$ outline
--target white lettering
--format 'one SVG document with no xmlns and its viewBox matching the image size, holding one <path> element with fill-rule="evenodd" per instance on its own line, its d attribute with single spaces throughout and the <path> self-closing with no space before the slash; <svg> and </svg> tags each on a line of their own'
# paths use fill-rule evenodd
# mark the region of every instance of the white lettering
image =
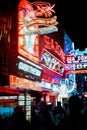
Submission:
<svg viewBox="0 0 87 130">
<path fill-rule="evenodd" d="M 41 71 L 37 69 L 32 66 L 26 64 L 22 62 L 19 62 L 18 67 L 19 69 L 24 71 L 28 72 L 37 76 L 40 76 L 41 75 Z"/>
</svg>

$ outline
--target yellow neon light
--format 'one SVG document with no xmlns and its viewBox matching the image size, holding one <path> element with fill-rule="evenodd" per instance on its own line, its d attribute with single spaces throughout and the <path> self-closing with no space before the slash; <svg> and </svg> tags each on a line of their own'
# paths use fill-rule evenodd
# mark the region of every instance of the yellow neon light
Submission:
<svg viewBox="0 0 87 130">
<path fill-rule="evenodd" d="M 22 78 L 12 75 L 11 74 L 9 78 L 10 80 L 10 86 L 14 87 L 23 88 L 34 90 L 38 91 L 42 91 L 42 89 L 39 85 L 39 83 L 34 81 L 33 83 L 33 81 Z"/>
<path fill-rule="evenodd" d="M 29 27 L 35 24 L 37 25 L 44 26 L 50 26 L 57 25 L 59 23 L 55 20 L 57 20 L 57 16 L 55 16 L 51 18 L 37 18 L 33 20 L 28 21 L 26 22 L 26 26 Z M 20 24 L 21 24 L 21 23 L 20 22 Z"/>
</svg>

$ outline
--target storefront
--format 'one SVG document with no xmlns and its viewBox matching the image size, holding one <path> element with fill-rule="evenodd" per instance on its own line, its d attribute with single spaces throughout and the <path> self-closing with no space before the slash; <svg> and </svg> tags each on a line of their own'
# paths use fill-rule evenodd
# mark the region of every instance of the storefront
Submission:
<svg viewBox="0 0 87 130">
<path fill-rule="evenodd" d="M 0 86 L 0 115 L 4 117 L 8 117 L 12 116 L 12 115 L 14 111 L 15 107 L 20 106 L 26 111 L 26 119 L 29 121 L 31 121 L 31 106 L 32 102 L 35 102 L 37 105 L 41 98 L 41 90 L 37 89 L 39 90 L 33 90 L 33 86 L 32 89 L 19 88 L 15 87 L 5 86 Z"/>
</svg>

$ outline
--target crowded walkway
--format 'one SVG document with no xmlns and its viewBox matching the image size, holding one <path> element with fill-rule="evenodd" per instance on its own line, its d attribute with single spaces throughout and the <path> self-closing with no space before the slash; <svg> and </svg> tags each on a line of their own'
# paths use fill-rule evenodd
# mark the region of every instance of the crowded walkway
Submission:
<svg viewBox="0 0 87 130">
<path fill-rule="evenodd" d="M 49 129 L 56 130 L 63 130 L 68 129 L 66 130 L 74 129 L 78 129 L 83 128 L 83 130 L 86 126 L 87 114 L 87 103 L 85 106 L 82 101 L 79 97 L 78 95 L 74 95 L 70 97 L 67 104 L 67 107 L 62 107 L 61 102 L 58 102 L 56 107 L 52 104 L 47 104 L 43 101 L 41 101 L 37 104 L 39 105 L 34 104 L 32 105 L 31 112 L 31 122 L 27 121 L 26 118 L 25 110 L 22 107 L 18 106 L 14 109 L 14 112 L 11 117 L 7 118 L 8 117 L 0 117 L 0 130 L 14 130 L 18 129 L 25 130 L 35 130 L 33 129 L 40 130 L 51 130 Z"/>
</svg>

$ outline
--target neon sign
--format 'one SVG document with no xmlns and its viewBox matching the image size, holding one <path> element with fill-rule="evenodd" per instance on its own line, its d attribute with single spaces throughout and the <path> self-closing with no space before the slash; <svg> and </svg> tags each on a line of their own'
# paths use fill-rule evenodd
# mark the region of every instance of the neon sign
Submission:
<svg viewBox="0 0 87 130">
<path fill-rule="evenodd" d="M 20 56 L 18 56 L 18 61 L 16 66 L 18 70 L 18 74 L 17 75 L 22 78 L 30 79 L 34 81 L 40 81 L 41 79 L 42 71 L 43 69 L 39 66 L 32 62 L 27 60 L 24 58 Z"/>
<path fill-rule="evenodd" d="M 69 55 L 68 57 L 66 54 L 66 64 L 67 62 L 65 69 L 66 67 L 67 74 L 75 74 L 82 73 L 86 73 L 87 67 L 87 56 L 76 56 L 76 57 Z"/>
<path fill-rule="evenodd" d="M 15 94 L 15 95 L 20 93 L 20 91 L 19 90 L 15 88 L 11 88 L 8 86 L 0 86 L 0 92 L 4 93 L 8 93 Z"/>
<path fill-rule="evenodd" d="M 19 2 L 18 9 L 18 53 L 31 60 L 35 62 L 39 62 L 39 40 L 38 33 L 39 35 L 42 34 L 46 34 L 51 33 L 59 30 L 56 28 L 58 27 L 54 26 L 58 24 L 58 22 L 56 22 L 57 18 L 56 16 L 53 17 L 50 16 L 53 14 L 51 13 L 55 11 L 53 9 L 54 5 L 51 6 L 51 5 L 45 2 L 46 3 L 42 2 L 35 2 L 37 3 L 33 2 L 31 3 L 26 0 L 22 0 Z M 41 16 L 43 16 L 44 15 L 46 17 L 51 17 L 49 18 L 42 18 Z M 33 8 L 36 7 L 36 9 Z M 39 15 L 39 13 L 40 14 L 40 18 Z"/>
<path fill-rule="evenodd" d="M 39 58 L 39 42 L 38 38 L 39 39 L 37 34 L 35 34 L 31 35 L 27 34 L 28 29 L 30 30 L 34 30 L 39 27 L 35 25 L 31 26 L 28 28 L 27 25 L 28 22 L 35 19 L 35 15 L 32 5 L 26 0 L 22 0 L 19 2 L 18 9 L 18 53 L 31 60 L 31 61 L 38 62 Z"/>
<path fill-rule="evenodd" d="M 80 74 L 87 73 L 87 70 L 73 70 L 75 71 L 71 70 L 73 71 L 68 71 L 65 73 L 70 74 L 79 74 L 82 73 Z"/>
<path fill-rule="evenodd" d="M 56 12 L 53 10 L 53 9 L 55 5 L 56 4 L 51 5 L 50 3 L 39 1 L 34 2 L 30 3 L 36 7 L 35 12 L 35 13 L 37 17 L 42 16 L 49 17 L 53 15 L 51 14 Z"/>
<path fill-rule="evenodd" d="M 80 63 L 76 64 L 66 64 L 65 69 L 67 74 L 76 74 L 83 73 L 87 73 L 87 63 Z"/>
<path fill-rule="evenodd" d="M 49 26 L 47 27 L 41 28 L 33 30 L 32 29 L 28 29 L 25 34 L 30 35 L 37 34 L 41 35 L 42 34 L 47 34 L 53 32 L 57 32 L 59 30 L 54 26 Z"/>
<path fill-rule="evenodd" d="M 57 56 L 59 56 L 59 59 L 60 57 L 63 62 L 64 60 L 64 56 L 65 58 L 63 50 L 59 44 L 57 43 L 59 42 L 53 41 L 55 40 L 51 38 L 46 35 L 43 36 L 44 42 L 44 48 L 50 51 L 50 50 L 54 51 Z"/>
<path fill-rule="evenodd" d="M 51 90 L 51 83 L 49 82 L 42 81 L 41 83 L 41 87 L 44 88 Z"/>
<path fill-rule="evenodd" d="M 27 21 L 26 25 L 27 23 L 27 27 L 29 27 L 36 24 L 36 25 L 43 26 L 51 26 L 49 25 L 53 26 L 58 24 L 58 22 L 56 22 L 57 18 L 58 17 L 54 16 L 51 18 L 39 18 L 29 21 Z M 38 28 L 38 30 L 39 30 L 39 29 Z M 34 31 L 33 30 L 33 32 L 34 32 Z M 30 32 L 29 31 L 29 33 L 30 33 Z"/>
<path fill-rule="evenodd" d="M 81 64 L 75 64 L 75 70 L 82 69 L 87 69 L 87 63 L 82 63 L 84 64 L 79 63 Z"/>
<path fill-rule="evenodd" d="M 66 63 L 81 63 L 86 62 L 87 64 L 87 56 L 76 56 L 76 57 L 69 55 L 68 57 L 66 54 Z"/>
<path fill-rule="evenodd" d="M 41 71 L 37 69 L 32 66 L 26 64 L 22 62 L 19 62 L 18 65 L 19 70 L 24 70 L 22 71 L 28 72 L 37 76 L 41 76 Z"/>
<path fill-rule="evenodd" d="M 75 70 L 75 64 L 67 64 L 66 63 L 65 68 L 66 71 L 71 70 Z"/>
<path fill-rule="evenodd" d="M 61 75 L 63 75 L 64 70 L 64 66 L 63 62 L 62 62 L 59 60 L 46 50 L 44 48 L 40 59 L 41 66 L 42 65 L 46 67 L 49 67 L 47 68 Z"/>
<path fill-rule="evenodd" d="M 39 83 L 37 82 L 33 82 L 33 81 L 22 78 L 16 77 L 18 76 L 10 75 L 9 78 L 10 82 L 10 86 L 15 87 L 21 88 L 34 90 L 38 91 L 42 91 L 42 88 L 41 88 Z"/>
</svg>

